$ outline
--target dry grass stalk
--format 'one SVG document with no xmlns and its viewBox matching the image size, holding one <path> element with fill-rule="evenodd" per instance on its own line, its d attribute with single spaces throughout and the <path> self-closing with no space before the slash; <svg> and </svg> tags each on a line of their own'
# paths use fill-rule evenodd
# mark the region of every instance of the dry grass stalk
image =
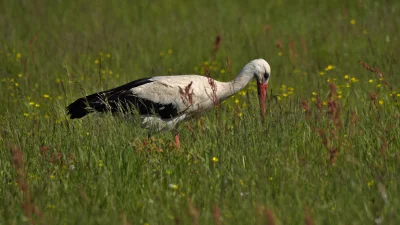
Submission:
<svg viewBox="0 0 400 225">
<path fill-rule="evenodd" d="M 27 180 L 27 176 L 26 169 L 24 165 L 23 157 L 23 153 L 19 147 L 13 146 L 9 146 L 11 152 L 12 158 L 12 164 L 17 176 L 17 180 L 18 186 L 22 192 L 24 197 L 23 199 L 22 208 L 25 216 L 31 224 L 35 224 L 35 217 L 40 217 L 41 213 L 37 206 L 34 203 L 33 199 L 30 194 L 28 181 Z"/>
<path fill-rule="evenodd" d="M 190 216 L 192 219 L 192 224 L 194 225 L 198 225 L 199 223 L 198 219 L 200 214 L 199 210 L 195 207 L 191 199 L 189 199 L 188 202 L 188 212 Z"/>
<path fill-rule="evenodd" d="M 381 139 L 382 143 L 380 148 L 380 152 L 383 158 L 386 159 L 386 152 L 388 148 L 388 142 L 385 137 L 381 137 Z"/>
<path fill-rule="evenodd" d="M 281 40 L 278 40 L 276 46 L 281 52 L 283 49 L 283 45 Z"/>
<path fill-rule="evenodd" d="M 221 36 L 218 34 L 215 41 L 214 45 L 213 56 L 213 62 L 216 58 L 216 55 L 220 47 L 221 41 Z"/>
<path fill-rule="evenodd" d="M 342 110 L 342 106 L 338 98 L 336 86 L 332 81 L 329 85 L 330 90 L 329 92 L 326 111 L 329 119 L 326 125 L 322 124 L 323 121 L 321 117 L 321 113 L 323 112 L 323 103 L 319 97 L 320 96 L 316 96 L 315 101 L 316 108 L 318 109 L 318 112 L 315 112 L 315 126 L 311 122 L 311 114 L 312 112 L 308 103 L 305 99 L 302 100 L 301 105 L 302 108 L 305 113 L 306 121 L 311 124 L 311 129 L 315 132 L 321 137 L 323 146 L 328 150 L 330 163 L 332 166 L 335 162 L 341 147 L 343 143 L 343 139 L 341 133 L 343 127 Z"/>
<path fill-rule="evenodd" d="M 383 81 L 384 86 L 386 86 L 389 90 L 392 97 L 392 98 L 397 105 L 399 107 L 398 100 L 396 97 L 395 92 L 392 86 L 388 84 L 388 83 L 384 75 L 380 70 L 380 68 L 377 68 L 375 69 L 371 66 L 366 63 L 361 61 L 360 64 L 366 69 L 371 72 L 376 73 L 381 81 Z"/>
<path fill-rule="evenodd" d="M 216 93 L 217 91 L 217 87 L 215 81 L 215 80 L 210 77 L 207 77 L 209 85 L 210 85 L 212 92 L 210 95 L 207 93 L 208 96 L 212 101 L 215 106 L 218 106 L 219 104 L 219 100 Z"/>
<path fill-rule="evenodd" d="M 193 104 L 193 94 L 194 94 L 192 89 L 191 88 L 191 87 L 193 83 L 194 82 L 190 82 L 188 85 L 183 88 L 179 87 L 179 93 L 182 101 L 187 108 Z"/>
<path fill-rule="evenodd" d="M 351 111 L 351 119 L 350 123 L 351 121 L 349 132 L 349 136 L 352 137 L 353 137 L 353 131 L 355 130 L 355 126 L 358 121 L 359 121 L 359 117 L 357 115 L 354 111 Z"/>
<path fill-rule="evenodd" d="M 226 57 L 226 67 L 229 75 L 231 75 L 231 62 L 229 58 L 230 57 Z"/>
<path fill-rule="evenodd" d="M 276 222 L 275 216 L 272 210 L 268 208 L 265 211 L 265 215 L 267 223 L 265 224 L 270 225 L 274 225 L 278 224 Z"/>
<path fill-rule="evenodd" d="M 314 225 L 315 223 L 313 219 L 310 214 L 308 209 L 305 209 L 304 223 L 307 225 Z"/>
<path fill-rule="evenodd" d="M 269 24 L 265 25 L 264 26 L 264 30 L 266 34 L 269 34 L 270 30 L 271 32 L 272 26 Z"/>
<path fill-rule="evenodd" d="M 289 51 L 289 57 L 292 64 L 293 65 L 297 64 L 296 63 L 297 57 L 298 57 L 298 53 L 296 48 L 296 44 L 295 41 L 291 40 L 288 45 Z"/>
<path fill-rule="evenodd" d="M 120 216 L 121 221 L 122 225 L 129 225 L 132 223 L 129 223 L 125 213 L 121 213 Z"/>
<path fill-rule="evenodd" d="M 308 102 L 304 99 L 302 99 L 301 106 L 304 112 L 305 112 L 306 120 L 308 122 L 310 122 L 310 114 L 311 116 L 310 108 Z"/>
<path fill-rule="evenodd" d="M 214 204 L 212 208 L 213 219 L 215 224 L 218 225 L 222 225 L 222 221 L 221 214 L 220 210 L 217 205 Z"/>
</svg>

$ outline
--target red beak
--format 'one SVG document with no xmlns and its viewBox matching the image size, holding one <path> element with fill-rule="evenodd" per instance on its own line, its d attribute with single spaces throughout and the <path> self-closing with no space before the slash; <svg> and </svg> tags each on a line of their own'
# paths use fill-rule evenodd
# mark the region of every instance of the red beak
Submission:
<svg viewBox="0 0 400 225">
<path fill-rule="evenodd" d="M 260 107 L 260 113 L 262 121 L 264 121 L 266 112 L 266 104 L 265 106 L 267 93 L 268 88 L 268 84 L 263 83 L 259 83 L 257 84 L 258 90 L 259 99 Z"/>
</svg>

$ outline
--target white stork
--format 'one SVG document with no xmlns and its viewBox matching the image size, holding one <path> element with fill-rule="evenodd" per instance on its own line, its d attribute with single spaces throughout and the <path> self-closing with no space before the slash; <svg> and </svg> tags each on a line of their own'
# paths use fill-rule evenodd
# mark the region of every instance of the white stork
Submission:
<svg viewBox="0 0 400 225">
<path fill-rule="evenodd" d="M 197 75 L 188 75 L 158 76 L 136 80 L 121 86 L 108 90 L 92 94 L 78 99 L 72 103 L 67 107 L 67 111 L 71 119 L 81 118 L 90 113 L 95 111 L 102 112 L 129 112 L 136 111 L 142 116 L 142 125 L 147 128 L 157 131 L 166 130 L 173 130 L 179 122 L 186 120 L 196 114 L 209 110 L 219 103 L 241 90 L 254 78 L 256 78 L 261 110 L 261 116 L 264 117 L 265 109 L 265 99 L 271 70 L 269 64 L 263 59 L 255 59 L 248 63 L 244 67 L 234 80 L 229 82 L 222 82 L 214 80 L 208 77 Z M 179 148 L 179 135 L 175 135 L 176 146 Z"/>
</svg>

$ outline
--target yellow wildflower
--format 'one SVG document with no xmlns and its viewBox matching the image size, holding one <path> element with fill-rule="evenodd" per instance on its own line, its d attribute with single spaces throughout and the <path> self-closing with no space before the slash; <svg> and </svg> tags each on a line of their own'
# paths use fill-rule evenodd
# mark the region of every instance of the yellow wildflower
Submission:
<svg viewBox="0 0 400 225">
<path fill-rule="evenodd" d="M 368 182 L 368 186 L 370 187 L 373 186 L 374 182 L 373 180 L 372 180 Z"/>
<path fill-rule="evenodd" d="M 50 175 L 50 179 L 55 179 L 55 175 Z"/>
<path fill-rule="evenodd" d="M 47 94 L 44 94 L 43 97 L 45 98 L 49 98 L 51 96 Z"/>
<path fill-rule="evenodd" d="M 109 70 L 109 75 L 112 75 L 113 74 L 112 70 Z"/>
<path fill-rule="evenodd" d="M 53 204 L 49 204 L 51 203 L 47 204 L 47 208 L 51 209 L 55 209 L 57 207 Z"/>
<path fill-rule="evenodd" d="M 373 83 L 373 79 L 371 79 L 370 78 L 369 83 Z"/>
<path fill-rule="evenodd" d="M 278 56 L 282 56 L 282 52 L 278 52 Z"/>
<path fill-rule="evenodd" d="M 178 185 L 174 184 L 169 184 L 169 188 L 176 190 L 179 188 Z"/>
<path fill-rule="evenodd" d="M 239 99 L 235 99 L 235 103 L 238 104 L 240 102 Z"/>
<path fill-rule="evenodd" d="M 224 74 L 225 72 L 224 68 L 223 70 L 222 68 L 220 71 L 221 74 Z"/>
<path fill-rule="evenodd" d="M 27 113 L 23 113 L 24 116 L 27 117 L 30 115 Z"/>
<path fill-rule="evenodd" d="M 105 166 L 104 165 L 102 160 L 99 160 L 98 162 L 98 166 L 101 167 Z"/>
<path fill-rule="evenodd" d="M 282 95 L 283 97 L 287 97 L 289 95 L 287 93 L 283 93 Z"/>
<path fill-rule="evenodd" d="M 168 51 L 168 54 L 172 54 L 173 52 L 173 50 L 172 49 L 168 49 L 167 53 Z"/>
<path fill-rule="evenodd" d="M 378 102 L 381 106 L 382 104 L 383 106 L 384 102 L 383 100 L 379 100 Z"/>
<path fill-rule="evenodd" d="M 345 75 L 344 78 L 345 79 L 349 79 L 349 75 Z"/>
<path fill-rule="evenodd" d="M 23 75 L 21 73 L 17 75 L 19 76 L 17 77 L 22 78 Z"/>
<path fill-rule="evenodd" d="M 220 160 L 216 157 L 214 157 L 213 156 L 212 161 L 216 163 L 217 162 Z"/>
<path fill-rule="evenodd" d="M 40 104 L 36 103 L 35 106 L 35 107 L 39 108 L 37 107 L 40 107 Z"/>
<path fill-rule="evenodd" d="M 294 88 L 292 87 L 288 87 L 288 91 L 294 91 Z"/>
<path fill-rule="evenodd" d="M 95 64 L 99 64 L 100 62 L 97 58 L 94 62 Z"/>
<path fill-rule="evenodd" d="M 31 101 L 33 102 L 29 102 L 30 107 L 31 106 L 35 105 L 35 102 Z"/>
<path fill-rule="evenodd" d="M 334 69 L 336 67 L 332 65 L 328 65 L 325 69 L 325 71 L 329 71 Z"/>
<path fill-rule="evenodd" d="M 312 92 L 312 95 L 316 96 L 318 94 L 316 92 Z"/>
<path fill-rule="evenodd" d="M 111 56 L 110 52 L 109 54 L 108 52 L 106 55 L 107 58 L 110 58 Z"/>
<path fill-rule="evenodd" d="M 353 77 L 352 79 L 351 77 L 351 82 L 355 83 L 359 81 L 357 78 Z"/>
<path fill-rule="evenodd" d="M 356 24 L 356 20 L 355 19 L 351 19 L 353 20 L 350 20 L 350 24 L 355 25 Z"/>
<path fill-rule="evenodd" d="M 325 73 L 326 72 L 321 71 L 320 73 L 319 71 L 319 75 L 323 76 Z"/>
<path fill-rule="evenodd" d="M 17 57 L 18 59 L 21 58 L 22 54 L 21 56 L 21 53 L 17 53 L 16 55 L 16 59 Z"/>
<path fill-rule="evenodd" d="M 15 83 L 15 86 L 18 87 L 20 85 L 17 83 Z"/>
<path fill-rule="evenodd" d="M 313 96 L 311 99 L 312 102 L 315 102 L 316 100 L 315 96 L 314 98 Z"/>
</svg>

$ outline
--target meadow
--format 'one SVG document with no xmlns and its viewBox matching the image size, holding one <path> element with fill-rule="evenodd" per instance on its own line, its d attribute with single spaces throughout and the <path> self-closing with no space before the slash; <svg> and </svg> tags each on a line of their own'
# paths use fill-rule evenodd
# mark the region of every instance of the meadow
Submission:
<svg viewBox="0 0 400 225">
<path fill-rule="evenodd" d="M 154 1 L 108 1 L 104 0 L 72 1 L 19 1 L 3 0 L 0 4 L 0 224 L 240 224 L 400 224 L 400 142 L 399 137 L 400 101 L 400 2 L 363 0 L 351 1 L 292 1 L 288 0 L 266 1 L 190 1 L 176 0 Z M 271 66 L 266 119 L 261 123 L 255 82 L 213 110 L 180 125 L 181 149 L 174 147 L 172 132 L 157 133 L 147 140 L 147 131 L 123 116 L 93 114 L 80 120 L 69 120 L 65 110 L 67 104 L 84 95 L 118 86 L 138 78 L 170 74 L 205 74 L 222 81 L 230 81 L 248 61 L 263 57 Z"/>
</svg>

